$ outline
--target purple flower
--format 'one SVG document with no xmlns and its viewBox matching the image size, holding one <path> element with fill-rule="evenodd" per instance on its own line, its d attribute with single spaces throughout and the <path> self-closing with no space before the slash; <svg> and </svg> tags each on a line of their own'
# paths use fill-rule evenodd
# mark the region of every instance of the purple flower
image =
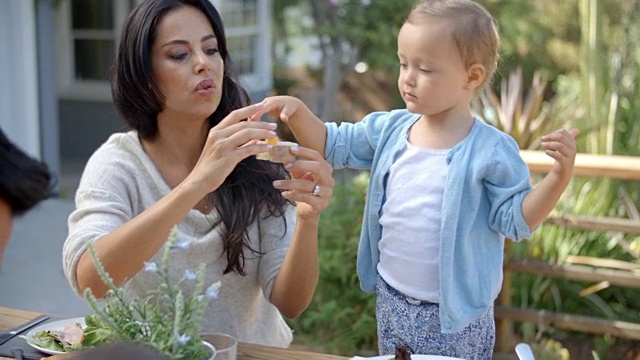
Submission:
<svg viewBox="0 0 640 360">
<path fill-rule="evenodd" d="M 181 335 L 176 332 L 175 336 L 176 338 L 177 343 L 184 346 L 190 339 L 191 341 L 191 337 L 185 334 L 183 335 Z"/>
<path fill-rule="evenodd" d="M 154 262 L 145 262 L 144 265 L 144 271 L 147 272 L 158 273 L 158 267 L 156 263 Z"/>
<path fill-rule="evenodd" d="M 181 240 L 173 245 L 172 248 L 173 249 L 181 249 L 185 250 L 189 248 L 191 244 L 190 243 L 188 240 Z"/>
<path fill-rule="evenodd" d="M 209 287 L 206 291 L 206 296 L 210 299 L 217 299 L 219 291 L 219 289 L 221 285 L 220 281 L 219 281 L 209 286 Z"/>
<path fill-rule="evenodd" d="M 195 281 L 197 278 L 197 273 L 189 269 L 186 269 L 184 273 L 184 279 L 188 280 L 189 281 Z"/>
</svg>

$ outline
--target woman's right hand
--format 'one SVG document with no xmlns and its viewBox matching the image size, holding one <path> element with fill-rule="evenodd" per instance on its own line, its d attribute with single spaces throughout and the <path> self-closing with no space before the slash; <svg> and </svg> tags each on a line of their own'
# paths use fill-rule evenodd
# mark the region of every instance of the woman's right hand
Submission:
<svg viewBox="0 0 640 360">
<path fill-rule="evenodd" d="M 214 191 L 220 186 L 237 165 L 241 161 L 249 156 L 268 151 L 272 145 L 258 143 L 258 141 L 276 136 L 276 124 L 264 122 L 247 121 L 249 117 L 261 109 L 262 104 L 255 104 L 246 107 L 234 110 L 217 125 L 210 129 L 199 159 L 189 177 L 195 183 L 202 186 L 207 193 Z"/>
</svg>

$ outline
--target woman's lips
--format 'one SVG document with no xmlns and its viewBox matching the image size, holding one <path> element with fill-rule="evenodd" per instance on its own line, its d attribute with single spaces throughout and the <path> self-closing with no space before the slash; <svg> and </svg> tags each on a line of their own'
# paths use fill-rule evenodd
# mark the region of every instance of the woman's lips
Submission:
<svg viewBox="0 0 640 360">
<path fill-rule="evenodd" d="M 210 79 L 206 79 L 204 80 L 203 80 L 196 86 L 195 91 L 198 95 L 207 95 L 211 94 L 215 92 L 215 87 L 213 81 Z"/>
</svg>

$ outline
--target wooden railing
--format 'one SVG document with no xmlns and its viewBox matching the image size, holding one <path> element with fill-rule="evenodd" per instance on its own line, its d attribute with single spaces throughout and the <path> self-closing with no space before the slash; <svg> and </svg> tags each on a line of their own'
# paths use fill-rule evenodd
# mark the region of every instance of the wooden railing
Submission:
<svg viewBox="0 0 640 360">
<path fill-rule="evenodd" d="M 580 176 L 603 177 L 627 180 L 640 180 L 640 158 L 628 156 L 577 154 L 574 167 L 574 176 Z M 522 150 L 520 152 L 521 156 L 528 165 L 531 173 L 545 173 L 549 172 L 553 165 L 553 159 L 541 151 L 532 151 Z"/>
<path fill-rule="evenodd" d="M 518 261 L 508 260 L 505 264 L 504 284 L 494 312 L 497 320 L 497 349 L 494 359 L 513 359 L 513 349 L 515 345 L 513 330 L 513 322 L 531 322 L 541 326 L 551 326 L 561 329 L 594 334 L 610 334 L 617 337 L 635 340 L 640 340 L 640 324 L 592 317 L 537 310 L 515 308 L 511 306 L 511 288 L 512 272 L 528 273 L 578 281 L 587 281 L 597 284 L 584 291 L 597 291 L 600 287 L 617 286 L 640 289 L 640 265 L 608 259 L 602 259 L 574 256 L 569 258 L 565 264 L 552 264 L 544 262 L 527 260 Z M 625 156 L 609 156 L 578 154 L 575 161 L 574 176 L 602 177 L 626 180 L 640 180 L 640 158 Z M 615 218 L 603 218 L 567 215 L 549 217 L 544 223 L 570 228 L 597 231 L 630 234 L 640 234 L 640 221 Z M 540 151 L 521 151 L 521 155 L 532 173 L 547 173 L 551 170 L 554 160 Z"/>
</svg>

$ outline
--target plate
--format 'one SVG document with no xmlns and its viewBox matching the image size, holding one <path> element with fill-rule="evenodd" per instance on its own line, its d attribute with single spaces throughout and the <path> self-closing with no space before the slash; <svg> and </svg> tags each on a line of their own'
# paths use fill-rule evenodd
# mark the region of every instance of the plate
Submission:
<svg viewBox="0 0 640 360">
<path fill-rule="evenodd" d="M 451 357 L 434 355 L 429 355 L 411 354 L 411 360 L 463 360 L 463 359 Z M 396 357 L 393 355 L 383 355 L 385 356 L 365 357 L 359 357 L 357 356 L 350 359 L 351 360 L 392 360 Z"/>
<path fill-rule="evenodd" d="M 77 317 L 50 322 L 43 324 L 34 328 L 26 334 L 26 338 L 34 338 L 36 333 L 46 330 L 59 330 L 63 329 L 66 324 L 73 323 L 79 323 L 81 327 L 85 327 L 84 317 Z M 52 355 L 63 354 L 67 352 L 53 350 L 40 347 L 31 343 L 27 341 L 27 344 L 41 352 Z"/>
</svg>

